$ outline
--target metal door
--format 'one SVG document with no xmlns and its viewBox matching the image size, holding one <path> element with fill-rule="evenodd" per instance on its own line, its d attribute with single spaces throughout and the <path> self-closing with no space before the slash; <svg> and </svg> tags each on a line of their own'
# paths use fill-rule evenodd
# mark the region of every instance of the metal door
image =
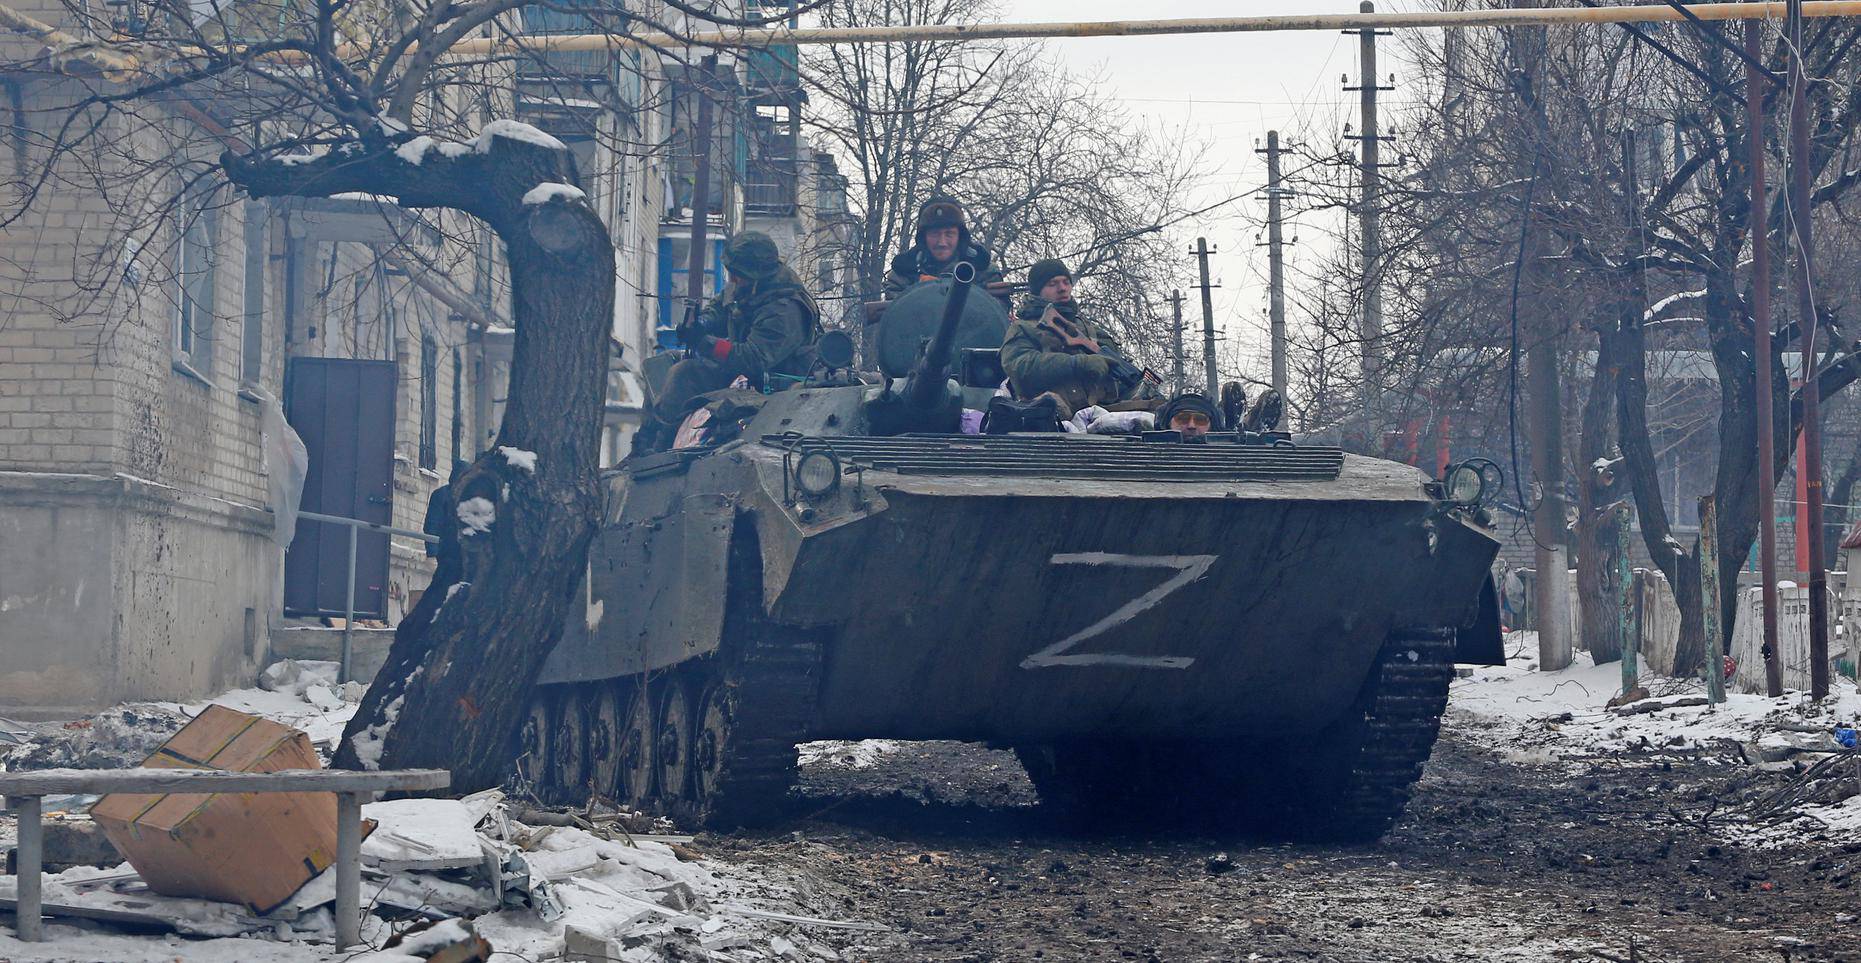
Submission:
<svg viewBox="0 0 1861 963">
<path fill-rule="evenodd" d="M 302 357 L 291 360 L 287 380 L 286 415 L 308 449 L 309 463 L 301 509 L 386 525 L 391 523 L 397 365 L 387 361 Z M 345 610 L 349 526 L 301 519 L 286 557 L 284 611 L 291 616 L 342 615 Z M 356 618 L 385 619 L 390 544 L 387 534 L 361 531 L 357 539 L 355 611 Z"/>
</svg>

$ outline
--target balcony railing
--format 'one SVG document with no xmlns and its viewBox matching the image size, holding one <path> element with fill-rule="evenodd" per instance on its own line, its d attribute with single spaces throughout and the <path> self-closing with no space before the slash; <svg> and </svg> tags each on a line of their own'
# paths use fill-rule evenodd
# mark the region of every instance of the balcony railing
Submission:
<svg viewBox="0 0 1861 963">
<path fill-rule="evenodd" d="M 745 186 L 745 208 L 747 213 L 780 216 L 793 215 L 797 206 L 797 179 L 794 172 L 795 160 L 788 158 L 770 158 L 751 162 Z"/>
</svg>

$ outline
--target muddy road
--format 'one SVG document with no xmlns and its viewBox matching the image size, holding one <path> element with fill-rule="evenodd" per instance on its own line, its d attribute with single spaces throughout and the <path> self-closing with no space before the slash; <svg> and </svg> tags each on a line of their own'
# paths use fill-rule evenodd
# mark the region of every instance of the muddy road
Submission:
<svg viewBox="0 0 1861 963">
<path fill-rule="evenodd" d="M 1379 846 L 1329 847 L 1181 836 L 1134 824 L 1112 835 L 1073 836 L 1048 827 L 1012 754 L 953 744 L 827 746 L 804 768 L 809 817 L 763 835 L 701 837 L 702 846 L 727 859 L 801 868 L 831 887 L 822 897 L 847 917 L 886 923 L 894 933 L 841 946 L 844 959 L 932 961 L 1125 960 L 1512 961 L 1861 960 L 1860 836 L 1831 833 L 1780 846 L 1731 814 L 1740 803 L 1787 781 L 1789 774 L 1730 764 L 1721 750 L 1644 748 L 1586 760 L 1544 761 L 1482 741 L 1479 719 L 1454 712 L 1406 816 Z"/>
</svg>

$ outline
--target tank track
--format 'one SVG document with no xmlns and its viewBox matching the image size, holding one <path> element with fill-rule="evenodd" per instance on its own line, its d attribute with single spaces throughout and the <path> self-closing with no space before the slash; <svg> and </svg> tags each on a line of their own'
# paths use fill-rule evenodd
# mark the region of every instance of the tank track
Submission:
<svg viewBox="0 0 1861 963">
<path fill-rule="evenodd" d="M 1315 739 L 1293 740 L 1269 746 L 1227 740 L 1141 741 L 1106 739 L 1014 747 L 1045 805 L 1060 818 L 1083 828 L 1125 825 L 1134 812 L 1154 821 L 1217 830 L 1244 828 L 1268 835 L 1347 842 L 1374 842 L 1399 818 L 1435 742 L 1453 671 L 1454 632 L 1428 629 L 1395 631 L 1386 639 L 1356 700 L 1342 719 Z"/>
<path fill-rule="evenodd" d="M 1384 834 L 1403 811 L 1436 741 L 1454 670 L 1455 635 L 1451 629 L 1411 629 L 1392 632 L 1379 653 L 1373 674 L 1353 711 L 1364 713 L 1359 739 L 1330 808 L 1328 827 L 1310 827 L 1330 837 L 1370 842 Z"/>
<path fill-rule="evenodd" d="M 607 797 L 695 828 L 730 828 L 771 822 L 788 813 L 788 794 L 798 776 L 798 744 L 807 740 L 815 719 L 824 650 L 821 633 L 771 622 L 762 612 L 760 562 L 754 537 L 741 537 L 733 545 L 723 647 L 719 651 L 666 668 L 630 677 L 538 687 L 519 748 L 536 793 L 544 802 L 582 806 L 592 797 Z M 590 710 L 606 692 L 616 688 L 628 697 L 648 699 L 651 717 L 648 788 L 595 784 L 592 747 L 619 747 L 626 741 L 623 733 L 596 734 L 597 714 Z M 625 729 L 629 721 L 623 708 L 619 729 Z M 570 707 L 581 707 L 579 716 L 571 718 Z M 538 728 L 551 735 L 537 739 Z"/>
<path fill-rule="evenodd" d="M 673 814 L 707 828 L 725 828 L 766 823 L 788 813 L 788 794 L 798 775 L 798 744 L 806 740 L 815 712 L 823 652 L 821 643 L 813 634 L 763 623 L 754 640 L 718 672 L 706 672 L 728 715 L 731 733 L 717 745 L 709 743 L 704 713 L 711 699 L 701 699 L 695 729 L 698 754 L 693 788 L 675 805 Z"/>
</svg>

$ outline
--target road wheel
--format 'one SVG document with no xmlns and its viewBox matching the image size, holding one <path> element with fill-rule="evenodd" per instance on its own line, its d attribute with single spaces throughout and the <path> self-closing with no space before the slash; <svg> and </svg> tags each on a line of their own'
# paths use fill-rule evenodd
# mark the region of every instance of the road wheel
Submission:
<svg viewBox="0 0 1861 963">
<path fill-rule="evenodd" d="M 734 701 L 727 685 L 721 682 L 715 682 L 707 687 L 699 705 L 695 733 L 694 760 L 695 798 L 701 802 L 713 799 L 727 778 L 726 756 L 736 735 L 734 723 Z"/>
<path fill-rule="evenodd" d="M 689 684 L 683 673 L 672 673 L 649 686 L 649 693 L 656 688 L 656 725 L 653 752 L 654 773 L 659 797 L 668 810 L 676 810 L 691 799 L 694 748 L 693 727 L 693 701 Z"/>
<path fill-rule="evenodd" d="M 629 680 L 622 684 L 620 691 L 627 707 L 618 747 L 621 784 L 618 797 L 629 806 L 638 809 L 649 807 L 657 790 L 654 784 L 657 723 L 655 713 L 655 705 L 648 687 L 643 680 Z"/>
<path fill-rule="evenodd" d="M 587 769 L 588 753 L 587 685 L 569 685 L 563 686 L 554 720 L 552 747 L 551 783 L 557 790 L 557 801 L 564 804 L 577 805 L 585 803 L 588 795 Z"/>
<path fill-rule="evenodd" d="M 587 732 L 587 759 L 589 782 L 594 794 L 613 800 L 624 799 L 621 747 L 624 739 L 625 714 L 629 707 L 631 685 L 623 680 L 609 680 L 595 685 Z"/>
</svg>

